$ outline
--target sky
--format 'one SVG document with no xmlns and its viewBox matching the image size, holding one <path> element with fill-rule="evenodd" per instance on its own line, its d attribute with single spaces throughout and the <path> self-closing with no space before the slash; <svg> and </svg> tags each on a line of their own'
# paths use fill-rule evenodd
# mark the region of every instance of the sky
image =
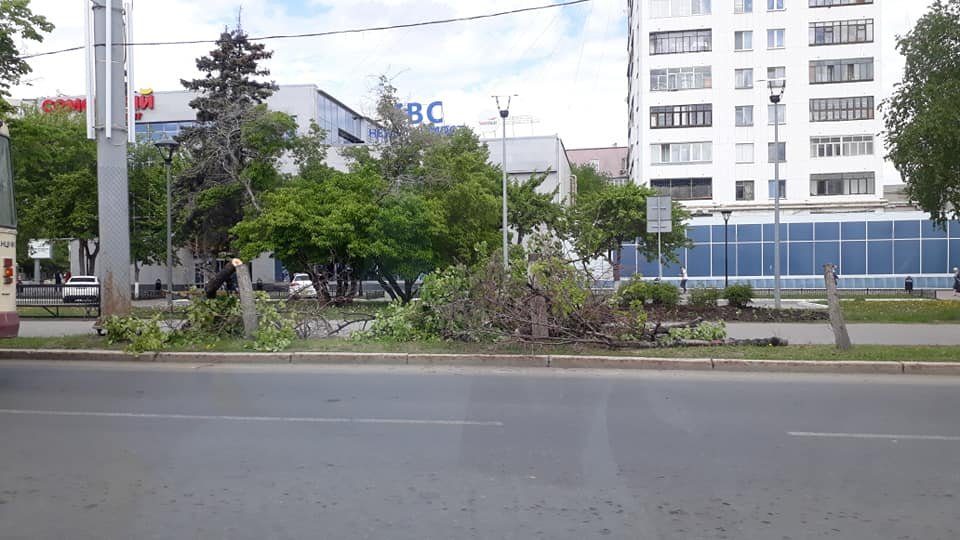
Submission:
<svg viewBox="0 0 960 540">
<path fill-rule="evenodd" d="M 499 135 L 498 127 L 481 123 L 497 117 L 493 95 L 512 95 L 511 114 L 518 122 L 508 128 L 508 136 L 559 134 L 567 149 L 627 144 L 627 0 L 592 0 L 582 4 L 496 18 L 425 27 L 332 36 L 265 41 L 274 56 L 264 64 L 277 84 L 314 84 L 360 112 L 373 116 L 376 80 L 382 74 L 391 78 L 402 102 L 443 102 L 446 125 L 469 125 L 483 136 Z M 328 31 L 477 15 L 561 2 L 556 0 L 333 0 L 133 0 L 134 42 L 215 39 L 224 28 L 236 26 L 238 18 L 250 37 Z M 194 60 L 211 50 L 212 44 L 141 47 L 135 49 L 135 87 L 159 90 L 181 90 L 180 79 L 199 77 Z M 12 92 L 14 99 L 84 94 L 84 74 L 82 50 L 29 60 L 33 70 Z M 83 0 L 31 0 L 31 10 L 48 18 L 57 28 L 41 43 L 25 42 L 20 49 L 27 54 L 83 45 Z M 926 9 L 927 0 L 878 0 L 884 4 L 882 29 L 891 58 L 894 54 L 892 35 L 904 33 Z M 883 61 L 883 77 L 893 85 L 903 64 Z"/>
</svg>

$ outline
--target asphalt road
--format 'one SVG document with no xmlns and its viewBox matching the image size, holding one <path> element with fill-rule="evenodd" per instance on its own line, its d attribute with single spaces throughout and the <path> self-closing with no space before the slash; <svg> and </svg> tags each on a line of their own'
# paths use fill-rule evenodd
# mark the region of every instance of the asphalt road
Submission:
<svg viewBox="0 0 960 540">
<path fill-rule="evenodd" d="M 812 376 L 394 368 L 169 366 L 24 364 L 0 362 L 0 537 L 7 539 L 359 539 L 539 539 L 946 539 L 960 538 L 960 378 Z"/>
</svg>

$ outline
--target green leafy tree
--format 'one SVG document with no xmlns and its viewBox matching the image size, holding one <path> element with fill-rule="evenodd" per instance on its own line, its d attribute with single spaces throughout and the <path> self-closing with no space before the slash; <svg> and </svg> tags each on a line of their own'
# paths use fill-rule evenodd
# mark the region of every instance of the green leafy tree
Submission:
<svg viewBox="0 0 960 540">
<path fill-rule="evenodd" d="M 28 63 L 23 58 L 18 46 L 18 39 L 38 42 L 42 42 L 44 38 L 43 33 L 50 33 L 55 27 L 44 16 L 35 14 L 29 9 L 30 0 L 0 0 L 0 113 L 10 111 L 10 107 L 4 98 L 9 97 L 9 90 L 12 85 L 19 84 L 23 76 L 28 75 L 32 71 Z"/>
<path fill-rule="evenodd" d="M 508 222 L 510 226 L 516 233 L 516 244 L 522 244 L 524 238 L 542 227 L 551 231 L 563 213 L 563 207 L 554 201 L 558 189 L 545 193 L 537 192 L 547 178 L 547 174 L 537 174 L 532 176 L 526 181 L 510 181 L 507 186 L 508 200 Z"/>
<path fill-rule="evenodd" d="M 80 241 L 82 272 L 93 273 L 99 248 L 98 235 L 96 148 L 94 141 L 86 139 L 85 119 L 74 111 L 62 110 L 45 113 L 34 107 L 27 107 L 8 122 L 13 142 L 12 149 L 18 219 L 18 264 L 27 267 L 33 262 L 27 257 L 27 240 L 39 238 L 72 238 Z"/>
<path fill-rule="evenodd" d="M 238 28 L 221 34 L 210 54 L 197 60 L 197 67 L 205 76 L 198 79 L 181 81 L 185 88 L 200 94 L 189 103 L 197 112 L 197 125 L 184 130 L 178 138 L 189 166 L 178 176 L 178 187 L 183 209 L 181 239 L 190 245 L 195 254 L 208 259 L 225 252 L 232 252 L 230 229 L 248 213 L 261 211 L 260 194 L 279 184 L 283 177 L 278 171 L 279 161 L 286 151 L 293 149 L 297 122 L 287 114 L 268 110 L 263 103 L 276 89 L 276 84 L 255 79 L 270 74 L 258 64 L 272 56 L 261 44 L 251 43 L 243 30 Z"/>
<path fill-rule="evenodd" d="M 657 260 L 657 234 L 647 232 L 646 206 L 648 197 L 656 195 L 655 190 L 630 183 L 623 186 L 612 186 L 579 203 L 569 211 L 565 226 L 565 231 L 575 250 L 583 262 L 599 258 L 607 260 L 614 269 L 614 279 L 619 281 L 620 269 L 620 251 L 623 243 L 637 238 L 641 240 L 641 251 L 648 260 Z M 661 234 L 662 253 L 664 260 L 677 261 L 676 250 L 693 245 L 686 236 L 686 222 L 690 215 L 680 204 L 675 202 L 672 209 L 673 229 L 671 233 Z"/>
<path fill-rule="evenodd" d="M 597 169 L 589 164 L 574 164 L 570 166 L 572 174 L 576 176 L 577 192 L 576 200 L 578 203 L 589 199 L 611 186 L 610 179 L 605 173 L 597 171 Z"/>
<path fill-rule="evenodd" d="M 952 217 L 960 219 L 960 109 L 957 105 L 960 101 L 960 0 L 938 0 L 907 35 L 898 38 L 897 47 L 906 60 L 903 81 L 897 84 L 893 95 L 885 104 L 886 141 L 889 148 L 887 158 L 891 160 L 905 180 L 907 196 L 941 224 Z"/>
</svg>

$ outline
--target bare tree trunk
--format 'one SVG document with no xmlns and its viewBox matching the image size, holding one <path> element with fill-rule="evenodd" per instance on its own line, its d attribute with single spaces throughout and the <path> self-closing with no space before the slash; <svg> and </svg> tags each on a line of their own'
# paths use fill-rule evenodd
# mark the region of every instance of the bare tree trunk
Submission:
<svg viewBox="0 0 960 540">
<path fill-rule="evenodd" d="M 208 281 L 204 288 L 206 298 L 211 299 L 215 298 L 218 290 L 236 271 L 236 267 L 231 264 L 228 264 Z"/>
<path fill-rule="evenodd" d="M 244 337 L 251 340 L 256 332 L 258 325 L 252 282 L 249 272 L 239 270 L 245 265 L 241 259 L 236 258 L 231 261 L 231 265 L 235 270 L 237 277 L 244 331 Z"/>
<path fill-rule="evenodd" d="M 835 343 L 837 348 L 841 350 L 848 350 L 852 348 L 851 340 L 848 334 L 840 304 L 837 288 L 837 281 L 834 264 L 826 264 L 824 267 L 824 276 L 827 293 L 829 307 L 830 323 L 835 336 Z"/>
<path fill-rule="evenodd" d="M 381 286 L 384 291 L 389 295 L 392 301 L 399 299 L 397 295 L 390 285 L 387 283 L 379 272 L 377 272 L 376 278 L 378 282 Z"/>
<path fill-rule="evenodd" d="M 537 294 L 530 300 L 531 308 L 531 337 L 534 339 L 541 339 L 549 337 L 549 331 L 547 313 L 547 306 L 546 299 L 538 291 L 538 284 L 534 273 L 530 272 L 530 276 L 532 288 Z M 539 259 L 539 255 L 531 254 L 528 259 L 531 266 Z"/>
</svg>

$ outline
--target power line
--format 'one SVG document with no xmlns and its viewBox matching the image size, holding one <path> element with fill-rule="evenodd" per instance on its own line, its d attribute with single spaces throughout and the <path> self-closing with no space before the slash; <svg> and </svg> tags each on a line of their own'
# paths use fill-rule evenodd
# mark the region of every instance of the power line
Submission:
<svg viewBox="0 0 960 540">
<path fill-rule="evenodd" d="M 314 37 L 324 37 L 328 36 L 399 29 L 438 25 L 492 18 L 542 10 L 565 7 L 588 2 L 592 0 L 570 0 L 566 2 L 536 6 L 480 15 L 417 22 L 375 27 L 370 27 L 297 34 L 281 34 L 249 38 L 250 41 L 260 41 Z M 158 46 L 215 43 L 217 40 L 206 39 L 196 40 L 122 43 L 123 46 Z M 77 46 L 62 49 L 20 56 L 21 60 L 82 50 L 84 46 Z M 103 46 L 101 43 L 94 46 Z"/>
</svg>

